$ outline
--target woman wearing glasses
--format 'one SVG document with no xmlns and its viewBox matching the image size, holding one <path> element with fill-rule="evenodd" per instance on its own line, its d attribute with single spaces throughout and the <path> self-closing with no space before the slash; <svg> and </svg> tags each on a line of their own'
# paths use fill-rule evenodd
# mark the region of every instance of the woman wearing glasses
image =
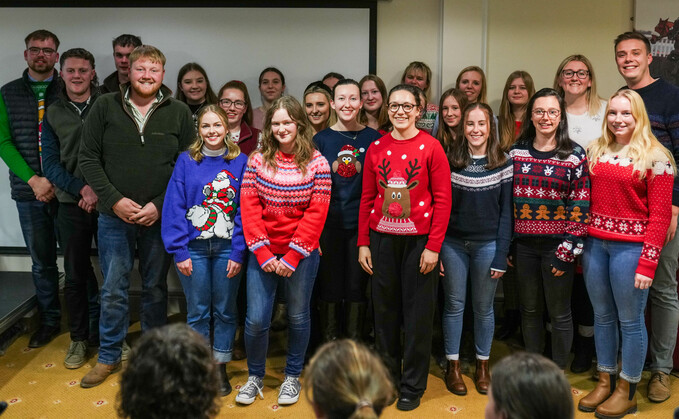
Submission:
<svg viewBox="0 0 679 419">
<path fill-rule="evenodd" d="M 584 149 L 568 138 L 568 123 L 565 117 L 565 103 L 555 90 L 546 87 L 537 92 L 528 103 L 520 136 L 510 153 L 514 166 L 514 185 L 513 192 L 514 214 L 514 240 L 516 248 L 515 266 L 519 284 L 523 335 L 527 351 L 542 353 L 544 348 L 543 310 L 545 301 L 552 328 L 552 358 L 561 369 L 565 370 L 573 338 L 573 326 L 571 316 L 571 297 L 575 256 L 582 253 L 584 238 L 587 232 L 586 222 L 589 209 L 590 188 L 586 154 Z"/>
<path fill-rule="evenodd" d="M 197 125 L 197 116 L 201 108 L 208 104 L 215 104 L 217 101 L 217 97 L 212 89 L 206 73 L 202 66 L 196 63 L 191 62 L 186 64 L 180 68 L 177 79 L 177 86 L 175 98 L 187 104 L 192 112 L 194 121 Z"/>
<path fill-rule="evenodd" d="M 251 126 L 253 113 L 250 104 L 250 97 L 246 86 L 242 81 L 233 80 L 226 83 L 219 91 L 219 106 L 226 112 L 228 119 L 228 130 L 231 141 L 238 145 L 242 152 L 246 155 L 250 155 L 254 150 L 258 148 L 260 136 L 260 131 Z"/>
<path fill-rule="evenodd" d="M 450 170 L 445 152 L 437 140 L 415 126 L 421 107 L 419 88 L 403 84 L 392 88 L 388 98 L 389 117 L 394 130 L 373 143 L 368 149 L 365 159 L 358 231 L 359 261 L 363 269 L 372 276 L 371 283 L 374 308 L 376 345 L 400 391 L 400 397 L 396 407 L 400 410 L 412 410 L 418 407 L 426 387 L 430 356 L 435 297 L 438 284 L 439 254 L 446 230 L 451 209 L 451 193 Z M 401 326 L 405 333 L 404 348 L 401 344 Z"/>
</svg>

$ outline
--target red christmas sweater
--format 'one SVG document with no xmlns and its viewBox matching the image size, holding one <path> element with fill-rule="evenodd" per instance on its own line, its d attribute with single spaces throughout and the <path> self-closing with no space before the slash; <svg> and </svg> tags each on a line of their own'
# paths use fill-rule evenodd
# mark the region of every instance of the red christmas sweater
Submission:
<svg viewBox="0 0 679 419">
<path fill-rule="evenodd" d="M 241 186 L 241 213 L 245 240 L 248 247 L 255 255 L 259 264 L 263 266 L 274 258 L 276 254 L 282 254 L 281 261 L 294 271 L 300 260 L 306 257 L 319 246 L 318 242 L 326 219 L 330 201 L 331 185 L 330 169 L 327 161 L 316 149 L 304 175 L 294 162 L 294 155 L 278 152 L 275 157 L 277 168 L 275 174 L 264 162 L 261 152 L 254 152 L 248 163 Z"/>
<path fill-rule="evenodd" d="M 447 158 L 443 149 L 437 140 L 421 130 L 415 137 L 407 140 L 396 140 L 388 134 L 371 144 L 366 153 L 359 218 L 358 246 L 369 245 L 369 230 L 396 235 L 428 235 L 427 249 L 439 253 L 449 221 L 452 203 L 451 192 L 451 174 Z"/>
<path fill-rule="evenodd" d="M 642 242 L 643 246 L 636 273 L 653 278 L 671 219 L 672 191 L 674 180 L 674 171 L 666 155 L 659 150 L 654 150 L 652 167 L 647 169 L 645 179 L 639 179 L 639 173 L 634 171 L 632 160 L 626 156 L 628 147 L 613 144 L 602 157 L 598 159 L 590 174 L 591 184 L 591 195 L 590 220 L 588 228 L 588 234 L 599 239 L 629 242 Z"/>
</svg>

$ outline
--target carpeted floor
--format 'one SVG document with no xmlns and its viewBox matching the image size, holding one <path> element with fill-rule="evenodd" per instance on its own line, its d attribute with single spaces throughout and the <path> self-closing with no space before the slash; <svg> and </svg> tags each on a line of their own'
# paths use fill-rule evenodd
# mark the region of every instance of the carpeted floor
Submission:
<svg viewBox="0 0 679 419">
<path fill-rule="evenodd" d="M 1 419 L 25 418 L 117 418 L 115 406 L 120 374 L 115 374 L 100 386 L 90 389 L 82 389 L 79 385 L 80 378 L 96 363 L 96 356 L 92 357 L 89 363 L 77 370 L 68 370 L 62 364 L 69 341 L 68 333 L 63 333 L 45 348 L 27 349 L 28 335 L 21 336 L 0 359 L 0 400 L 8 401 L 9 407 Z M 264 400 L 259 399 L 251 406 L 236 405 L 234 401 L 238 386 L 247 381 L 247 369 L 245 360 L 230 363 L 228 368 L 232 383 L 235 388 L 232 394 L 222 399 L 221 411 L 218 417 L 259 418 L 300 418 L 313 417 L 312 410 L 304 397 L 295 405 L 288 407 L 280 407 L 276 405 L 278 387 L 283 380 L 284 350 L 284 334 L 273 334 L 265 379 Z M 418 409 L 408 413 L 397 411 L 394 406 L 387 408 L 382 417 L 387 418 L 406 417 L 423 418 L 450 417 L 483 418 L 487 397 L 476 393 L 472 379 L 473 367 L 466 364 L 465 381 L 469 390 L 468 395 L 463 397 L 451 395 L 445 388 L 440 368 L 432 362 L 428 383 L 428 388 Z M 673 396 L 663 404 L 650 403 L 645 396 L 649 373 L 645 371 L 638 395 L 639 411 L 636 416 L 646 418 L 671 418 L 675 407 L 679 406 L 679 378 L 672 377 Z M 575 402 L 595 386 L 589 374 L 569 374 L 568 378 L 573 388 L 573 394 Z M 502 342 L 494 342 L 491 363 L 514 350 L 512 346 Z M 136 322 L 130 330 L 129 340 L 132 344 L 139 335 L 139 326 Z M 593 414 L 577 412 L 576 418 L 593 417 Z"/>
</svg>

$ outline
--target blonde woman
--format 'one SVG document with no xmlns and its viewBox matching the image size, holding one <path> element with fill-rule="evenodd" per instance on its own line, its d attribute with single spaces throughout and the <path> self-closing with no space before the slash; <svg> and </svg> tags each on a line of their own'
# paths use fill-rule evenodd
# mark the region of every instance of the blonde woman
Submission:
<svg viewBox="0 0 679 419">
<path fill-rule="evenodd" d="M 304 104 L 307 117 L 312 129 L 312 134 L 314 135 L 319 132 L 332 125 L 337 121 L 335 110 L 331 108 L 332 94 L 330 88 L 321 82 L 315 82 L 306 87 L 304 94 Z"/>
<path fill-rule="evenodd" d="M 487 90 L 485 73 L 479 66 L 467 66 L 458 75 L 456 82 L 456 88 L 464 91 L 467 96 L 469 103 L 474 103 L 478 101 L 488 104 L 486 94 Z"/>
<path fill-rule="evenodd" d="M 599 381 L 596 388 L 579 402 L 579 409 L 586 412 L 596 411 L 598 417 L 619 417 L 636 412 L 636 387 L 641 378 L 648 343 L 644 317 L 644 311 L 672 214 L 672 188 L 676 171 L 674 159 L 667 149 L 652 134 L 644 102 L 636 92 L 626 89 L 617 92 L 612 96 L 606 109 L 606 127 L 603 136 L 589 146 L 592 205 L 583 262 L 585 280 L 594 310 L 594 322 Z M 622 367 L 617 384 L 619 344 L 621 340 Z"/>
<path fill-rule="evenodd" d="M 407 66 L 402 75 L 401 83 L 417 87 L 423 92 L 424 98 L 424 106 L 422 107 L 420 119 L 416 123 L 417 128 L 424 131 L 428 134 L 435 135 L 436 129 L 438 125 L 438 107 L 435 102 L 431 102 L 430 96 L 431 92 L 431 86 L 432 72 L 430 68 L 426 63 L 418 61 L 414 61 Z"/>
</svg>

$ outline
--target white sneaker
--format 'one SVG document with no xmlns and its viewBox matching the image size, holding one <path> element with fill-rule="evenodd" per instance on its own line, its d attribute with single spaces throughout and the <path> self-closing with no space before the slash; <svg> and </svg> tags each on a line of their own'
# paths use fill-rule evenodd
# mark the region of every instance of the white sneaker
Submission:
<svg viewBox="0 0 679 419">
<path fill-rule="evenodd" d="M 241 387 L 238 394 L 234 400 L 238 403 L 248 405 L 252 404 L 255 400 L 257 395 L 264 399 L 262 391 L 263 387 L 263 382 L 259 377 L 253 376 L 249 376 L 248 380 L 245 385 Z"/>
<path fill-rule="evenodd" d="M 296 403 L 298 400 L 300 395 L 301 385 L 297 377 L 286 376 L 285 380 L 282 384 L 279 391 L 278 402 L 279 405 L 290 405 Z"/>
</svg>

